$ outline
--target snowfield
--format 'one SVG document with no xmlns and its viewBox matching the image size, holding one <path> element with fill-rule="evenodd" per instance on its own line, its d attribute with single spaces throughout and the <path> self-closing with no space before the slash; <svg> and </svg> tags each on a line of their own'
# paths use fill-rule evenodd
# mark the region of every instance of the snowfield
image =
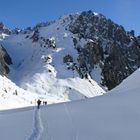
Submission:
<svg viewBox="0 0 140 140">
<path fill-rule="evenodd" d="M 97 97 L 89 99 L 85 99 L 80 101 L 75 101 L 67 103 L 63 103 L 54 105 L 42 106 L 40 110 L 37 110 L 36 107 L 30 107 L 21 109 L 9 110 L 0 112 L 0 138 L 3 140 L 10 140 L 8 139 L 17 140 L 47 140 L 45 139 L 54 140 L 114 140 L 136 140 L 140 139 L 140 93 L 139 95 L 140 89 L 139 85 L 140 73 L 140 68 L 136 72 L 129 77 L 119 86 L 113 90 L 109 93 L 102 96 Z"/>
</svg>

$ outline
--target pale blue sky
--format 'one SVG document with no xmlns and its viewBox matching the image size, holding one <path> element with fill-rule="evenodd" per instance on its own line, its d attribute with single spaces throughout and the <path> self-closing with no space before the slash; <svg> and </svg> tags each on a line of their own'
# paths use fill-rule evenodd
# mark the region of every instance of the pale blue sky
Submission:
<svg viewBox="0 0 140 140">
<path fill-rule="evenodd" d="M 140 15 L 139 17 L 140 11 L 140 0 L 0 0 L 0 21 L 4 22 L 7 26 L 12 28 L 16 27 L 20 27 L 22 28 L 35 25 L 39 22 L 49 20 L 55 19 L 65 14 L 66 13 L 72 13 L 80 11 L 89 10 L 91 10 L 102 14 L 111 19 L 117 23 L 123 25 L 127 30 L 134 29 L 136 33 L 136 34 L 140 34 Z"/>
</svg>

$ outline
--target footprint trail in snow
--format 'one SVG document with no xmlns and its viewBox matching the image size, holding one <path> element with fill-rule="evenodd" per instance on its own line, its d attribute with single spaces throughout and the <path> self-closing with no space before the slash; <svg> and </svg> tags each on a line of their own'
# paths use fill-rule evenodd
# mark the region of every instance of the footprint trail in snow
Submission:
<svg viewBox="0 0 140 140">
<path fill-rule="evenodd" d="M 40 109 L 36 109 L 34 115 L 34 124 L 33 128 L 34 126 L 32 134 L 29 136 L 28 140 L 41 140 L 42 135 L 43 131 L 43 127 L 40 113 Z"/>
</svg>

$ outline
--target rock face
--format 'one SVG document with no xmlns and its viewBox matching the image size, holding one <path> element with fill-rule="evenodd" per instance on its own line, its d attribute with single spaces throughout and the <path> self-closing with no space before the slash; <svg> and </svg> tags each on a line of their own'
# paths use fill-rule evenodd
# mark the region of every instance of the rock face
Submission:
<svg viewBox="0 0 140 140">
<path fill-rule="evenodd" d="M 8 65 L 12 64 L 11 58 L 10 57 L 5 49 L 1 44 L 0 47 L 0 75 L 6 75 L 10 72 L 9 71 Z M 10 35 L 11 31 L 7 28 L 5 26 L 1 21 L 0 23 L 0 41 L 4 39 L 6 35 L 7 36 Z"/>
<path fill-rule="evenodd" d="M 79 62 L 80 67 L 85 67 L 87 73 L 91 74 L 90 73 L 96 64 L 99 64 L 102 70 L 102 83 L 100 83 L 104 86 L 107 86 L 109 90 L 113 88 L 117 85 L 121 83 L 123 79 L 124 79 L 137 69 L 140 65 L 140 37 L 135 37 L 133 29 L 131 32 L 126 32 L 124 28 L 114 23 L 109 19 L 106 19 L 103 15 L 99 14 L 98 15 L 92 12 L 93 11 L 89 11 L 87 12 L 82 12 L 75 21 L 71 22 L 69 26 L 69 30 L 74 34 L 78 36 L 79 40 L 83 38 L 87 40 L 90 40 L 83 46 L 85 47 L 78 46 L 78 41 L 74 39 L 74 44 L 76 47 L 79 54 Z"/>
<path fill-rule="evenodd" d="M 4 25 L 1 21 L 0 23 L 0 29 L 3 29 L 4 27 Z"/>
<path fill-rule="evenodd" d="M 0 75 L 6 75 L 10 72 L 9 71 L 8 65 L 12 64 L 12 61 L 10 57 L 6 51 L 3 47 L 4 46 L 0 46 Z"/>
</svg>

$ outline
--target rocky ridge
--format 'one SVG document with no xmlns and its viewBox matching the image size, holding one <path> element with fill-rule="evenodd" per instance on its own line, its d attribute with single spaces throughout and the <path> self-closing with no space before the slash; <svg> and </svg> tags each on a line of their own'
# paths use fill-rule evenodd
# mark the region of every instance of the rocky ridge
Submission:
<svg viewBox="0 0 140 140">
<path fill-rule="evenodd" d="M 22 30 L 13 30 L 12 32 L 8 32 L 8 34 L 24 34 L 26 39 L 32 40 L 32 43 L 39 43 L 41 47 L 51 48 L 55 49 L 57 46 L 56 38 L 52 36 L 50 37 L 45 37 L 41 36 L 40 30 L 43 28 L 48 28 L 54 24 L 61 22 L 61 24 L 65 29 L 65 31 L 70 32 L 73 43 L 74 48 L 78 54 L 76 62 L 73 59 L 72 54 L 69 52 L 63 56 L 63 63 L 67 66 L 68 70 L 77 71 L 80 77 L 88 79 L 90 76 L 93 80 L 96 75 L 92 73 L 98 66 L 101 71 L 101 78 L 100 83 L 103 87 L 107 87 L 109 90 L 115 87 L 123 81 L 127 77 L 140 67 L 140 37 L 136 37 L 133 30 L 129 32 L 125 30 L 122 26 L 115 23 L 101 14 L 98 14 L 91 11 L 85 11 L 80 13 L 74 14 L 70 14 L 60 18 L 59 20 L 48 22 L 41 23 L 32 28 L 30 27 L 26 29 Z M 4 25 L 0 23 L 0 29 L 4 29 Z M 67 36 L 64 31 L 64 38 L 68 37 Z M 59 32 L 59 27 L 56 27 L 58 32 Z M 45 58 L 46 61 L 51 58 Z"/>
<path fill-rule="evenodd" d="M 140 41 L 139 37 L 136 37 L 133 30 L 129 32 L 124 29 L 123 26 L 116 24 L 112 21 L 104 16 L 100 14 L 97 14 L 91 11 L 85 11 L 87 12 L 82 12 L 75 21 L 70 23 L 69 28 L 70 31 L 78 37 L 78 40 L 74 39 L 75 48 L 76 48 L 79 54 L 79 57 L 80 67 L 85 69 L 85 73 L 87 73 L 91 75 L 94 80 L 94 75 L 90 74 L 98 63 L 102 71 L 101 73 L 102 77 L 102 82 L 100 83 L 104 86 L 107 86 L 109 90 L 113 88 L 119 84 L 127 77 L 132 73 L 138 68 L 140 67 Z M 88 41 L 87 42 L 84 46 L 80 46 L 77 41 L 82 39 L 83 38 Z"/>
</svg>

